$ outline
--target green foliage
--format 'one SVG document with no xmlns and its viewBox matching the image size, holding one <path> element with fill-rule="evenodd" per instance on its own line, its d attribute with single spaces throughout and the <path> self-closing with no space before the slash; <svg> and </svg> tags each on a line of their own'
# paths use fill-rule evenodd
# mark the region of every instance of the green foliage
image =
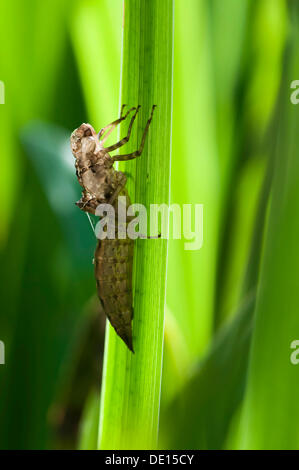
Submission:
<svg viewBox="0 0 299 470">
<path fill-rule="evenodd" d="M 0 340 L 5 342 L 6 364 L 0 367 L 0 448 L 7 449 L 66 447 L 119 449 L 146 448 L 215 448 L 298 449 L 298 432 L 296 428 L 298 375 L 296 367 L 290 363 L 290 342 L 297 338 L 298 327 L 299 229 L 297 211 L 299 204 L 296 140 L 299 124 L 297 107 L 290 103 L 290 83 L 298 78 L 298 32 L 299 12 L 297 0 L 176 0 L 173 12 L 173 0 L 79 0 L 72 2 L 19 0 L 1 3 L 0 34 L 0 78 L 5 84 L 5 105 L 0 105 L 1 166 L 0 205 Z M 136 150 L 153 104 L 157 105 L 142 158 L 119 165 L 129 174 L 128 189 L 134 203 L 169 203 L 169 183 L 171 204 L 204 204 L 204 244 L 200 251 L 184 251 L 184 240 L 169 240 L 166 273 L 167 240 L 137 240 L 134 263 L 134 356 L 126 348 L 107 324 L 103 380 L 101 392 L 103 327 L 88 329 L 88 311 L 103 319 L 95 295 L 92 260 L 96 242 L 86 216 L 73 204 L 81 195 L 69 147 L 70 132 L 83 122 L 90 122 L 98 130 L 116 118 L 121 104 L 142 105 L 130 142 L 120 153 Z M 162 360 L 165 299 L 165 341 L 162 378 Z M 124 124 L 119 132 L 122 138 L 128 128 Z M 172 144 L 172 165 L 170 176 L 170 148 Z M 86 330 L 94 333 L 90 342 Z"/>
<path fill-rule="evenodd" d="M 279 122 L 280 134 L 276 150 L 271 203 L 263 256 L 256 308 L 256 321 L 253 334 L 249 371 L 238 445 L 243 448 L 258 449 L 298 449 L 298 430 L 296 424 L 298 412 L 297 400 L 298 380 L 299 376 L 295 366 L 290 362 L 291 342 L 296 339 L 299 326 L 298 313 L 298 298 L 299 259 L 298 244 L 299 228 L 298 217 L 294 216 L 299 205 L 299 193 L 297 181 L 299 168 L 298 164 L 296 138 L 298 134 L 299 119 L 297 108 L 290 103 L 288 87 L 283 87 L 281 94 L 281 110 Z M 298 17 L 295 18 L 292 33 L 292 45 L 288 51 L 284 71 L 283 83 L 290 83 L 298 70 L 298 58 L 294 48 L 298 38 Z"/>
</svg>

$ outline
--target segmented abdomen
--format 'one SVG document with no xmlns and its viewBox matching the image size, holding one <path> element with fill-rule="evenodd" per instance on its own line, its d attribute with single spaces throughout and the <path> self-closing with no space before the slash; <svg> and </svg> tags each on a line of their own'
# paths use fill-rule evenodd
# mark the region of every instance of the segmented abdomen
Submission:
<svg viewBox="0 0 299 470">
<path fill-rule="evenodd" d="M 132 300 L 132 275 L 133 257 L 134 241 L 128 238 L 124 239 L 118 239 L 116 234 L 116 238 L 111 240 L 107 239 L 98 241 L 98 243 L 95 254 L 95 275 L 97 283 L 97 288 L 99 297 L 102 302 L 106 314 L 117 333 L 124 341 L 133 352 L 132 339 L 132 319 L 133 315 Z"/>
</svg>

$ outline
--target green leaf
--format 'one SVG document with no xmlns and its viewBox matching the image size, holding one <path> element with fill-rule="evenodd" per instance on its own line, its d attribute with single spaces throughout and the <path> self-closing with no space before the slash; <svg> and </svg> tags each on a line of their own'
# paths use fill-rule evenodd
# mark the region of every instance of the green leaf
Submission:
<svg viewBox="0 0 299 470">
<path fill-rule="evenodd" d="M 21 134 L 21 138 L 30 159 L 41 183 L 41 185 L 53 212 L 56 216 L 65 237 L 65 241 L 71 253 L 71 258 L 75 268 L 85 271 L 90 271 L 90 267 L 92 254 L 92 248 L 95 243 L 95 239 L 93 231 L 84 213 L 80 212 L 74 203 L 80 198 L 81 190 L 76 177 L 74 167 L 74 159 L 71 153 L 69 141 L 69 132 L 66 130 L 57 126 L 39 122 L 32 122 L 26 125 Z"/>
<path fill-rule="evenodd" d="M 290 82 L 297 77 L 299 64 L 296 49 L 298 41 L 299 10 L 294 1 L 294 21 L 291 41 L 292 47 L 287 51 L 281 98 L 283 104 L 280 118 L 274 178 L 268 226 L 265 242 L 255 316 L 256 320 L 254 331 L 247 389 L 241 425 L 239 447 L 253 449 L 299 449 L 298 417 L 299 419 L 298 400 L 299 374 L 296 366 L 291 363 L 290 358 L 292 351 L 291 342 L 299 338 L 299 318 L 298 314 L 299 296 L 298 284 L 299 274 L 299 251 L 298 247 L 299 229 L 298 209 L 299 205 L 299 188 L 298 184 L 299 166 L 297 143 L 299 128 L 299 119 L 298 108 L 290 103 Z"/>
<path fill-rule="evenodd" d="M 172 144 L 173 152 L 171 178 L 171 202 L 177 204 L 204 204 L 204 243 L 202 249 L 195 251 L 184 250 L 184 240 L 169 240 L 169 256 L 167 276 L 167 305 L 176 319 L 186 341 L 190 363 L 206 348 L 212 332 L 215 284 L 219 214 L 219 170 L 216 140 L 216 117 L 214 111 L 214 87 L 210 55 L 210 48 L 206 2 L 197 0 L 175 2 L 174 95 L 173 129 Z"/>
<path fill-rule="evenodd" d="M 42 2 L 32 0 L 29 4 L 19 0 L 12 2 L 3 2 L 1 6 L 0 27 L 0 42 L 2 46 L 0 50 L 0 80 L 4 82 L 5 88 L 5 105 L 0 105 L 0 124 L 1 148 L 2 146 L 0 197 L 5 203 L 0 205 L 0 216 L 1 220 L 0 233 L 0 246 L 8 235 L 14 206 L 17 202 L 18 192 L 20 190 L 24 167 L 24 162 L 18 144 L 19 125 L 33 118 L 48 117 L 52 105 L 58 70 L 62 60 L 65 48 L 66 38 L 64 24 L 69 8 L 69 0 L 62 2 L 58 0 L 46 0 Z"/>
<path fill-rule="evenodd" d="M 77 4 L 71 16 L 70 26 L 72 40 L 74 47 L 87 105 L 91 122 L 95 128 L 99 126 L 102 127 L 103 123 L 112 121 L 118 106 L 118 94 L 120 79 L 120 73 L 121 59 L 120 55 L 121 31 L 121 27 L 123 8 L 123 0 L 81 0 Z"/>
<path fill-rule="evenodd" d="M 224 446 L 231 421 L 244 396 L 249 353 L 251 341 L 253 318 L 264 230 L 273 170 L 273 158 L 270 158 L 261 193 L 255 219 L 255 225 L 247 265 L 246 273 L 244 277 L 240 305 L 230 321 L 218 331 L 202 361 L 187 374 L 185 364 L 180 365 L 180 374 L 177 373 L 176 381 L 180 382 L 180 376 L 184 375 L 185 382 L 179 388 L 177 395 L 161 414 L 160 448 L 183 448 L 218 449 Z M 179 348 L 179 356 L 184 358 L 183 348 Z M 179 347 L 181 343 L 176 339 L 176 343 Z"/>
<path fill-rule="evenodd" d="M 110 449 L 155 448 L 157 435 L 160 394 L 162 358 L 167 246 L 167 240 L 138 240 L 135 247 L 135 263 L 133 282 L 135 290 L 134 305 L 133 337 L 135 354 L 131 353 L 117 336 L 112 328 L 108 324 L 105 356 L 100 421 L 99 445 L 101 449 Z M 134 202 L 145 204 L 148 209 L 150 203 L 169 203 L 169 197 L 171 115 L 172 101 L 173 0 L 154 0 L 150 2 L 143 0 L 130 0 L 125 2 L 122 84 L 122 102 L 131 106 L 142 105 L 139 115 L 137 131 L 126 148 L 126 152 L 134 151 L 138 148 L 143 130 L 152 108 L 153 104 L 157 105 L 149 132 L 145 148 L 141 157 L 121 166 L 132 175 L 128 183 L 128 190 Z"/>
<path fill-rule="evenodd" d="M 99 417 L 100 397 L 98 390 L 93 390 L 88 398 L 83 414 L 81 422 L 80 436 L 78 450 L 92 450 L 96 449 L 97 445 L 98 435 Z"/>
<path fill-rule="evenodd" d="M 205 358 L 193 372 L 192 376 L 182 389 L 169 407 L 162 421 L 163 426 L 161 432 L 163 437 L 161 444 L 163 448 L 192 449 L 196 448 L 205 449 L 218 449 L 222 447 L 230 420 L 243 395 L 248 359 L 248 355 L 251 337 L 252 319 L 255 301 L 255 294 L 251 293 L 245 300 L 234 318 L 220 330 Z"/>
</svg>

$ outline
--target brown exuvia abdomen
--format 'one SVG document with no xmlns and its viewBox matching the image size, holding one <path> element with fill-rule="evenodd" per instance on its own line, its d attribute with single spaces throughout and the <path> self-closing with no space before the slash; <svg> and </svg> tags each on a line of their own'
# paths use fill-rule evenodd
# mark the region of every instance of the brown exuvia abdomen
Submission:
<svg viewBox="0 0 299 470">
<path fill-rule="evenodd" d="M 132 338 L 132 319 L 133 315 L 132 300 L 132 275 L 133 257 L 134 241 L 128 238 L 124 239 L 118 239 L 116 233 L 116 239 L 111 239 L 99 240 L 95 254 L 95 275 L 97 283 L 97 288 L 99 297 L 103 304 L 104 310 L 116 332 L 125 342 L 131 351 L 133 351 Z"/>
</svg>

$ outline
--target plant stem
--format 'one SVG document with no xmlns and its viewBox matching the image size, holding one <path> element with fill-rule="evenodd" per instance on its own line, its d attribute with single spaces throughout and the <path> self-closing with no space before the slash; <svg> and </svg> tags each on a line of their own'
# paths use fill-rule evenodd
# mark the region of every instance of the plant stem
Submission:
<svg viewBox="0 0 299 470">
<path fill-rule="evenodd" d="M 134 293 L 134 307 L 133 338 L 135 354 L 131 353 L 117 336 L 111 326 L 107 324 L 102 394 L 100 415 L 99 448 L 104 449 L 118 449 L 155 448 L 157 438 L 161 382 L 167 249 L 167 240 L 142 240 L 135 241 L 133 281 Z M 122 93 L 121 102 L 133 106 L 141 105 L 136 135 L 132 136 L 124 154 L 136 150 L 140 144 L 142 133 L 153 104 L 157 105 L 142 156 L 137 159 L 122 165 L 122 169 L 131 174 L 127 186 L 133 202 L 143 203 L 149 210 L 150 203 L 169 204 L 169 196 L 171 137 L 173 46 L 173 0 L 125 0 L 122 77 L 121 89 Z"/>
</svg>

